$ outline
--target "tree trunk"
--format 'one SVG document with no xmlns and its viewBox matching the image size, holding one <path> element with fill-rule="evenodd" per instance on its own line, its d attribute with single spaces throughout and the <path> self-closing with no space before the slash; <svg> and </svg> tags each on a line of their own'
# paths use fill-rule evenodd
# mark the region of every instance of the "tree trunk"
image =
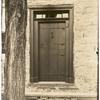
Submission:
<svg viewBox="0 0 100 100">
<path fill-rule="evenodd" d="M 5 77 L 5 94 L 6 100 L 25 100 L 25 69 L 25 52 L 26 38 L 25 34 L 26 30 L 27 16 L 27 1 L 25 0 L 5 0 L 5 5 L 6 13 L 5 11 L 6 17 L 6 35 L 5 52 L 5 73 L 4 71 Z"/>
</svg>

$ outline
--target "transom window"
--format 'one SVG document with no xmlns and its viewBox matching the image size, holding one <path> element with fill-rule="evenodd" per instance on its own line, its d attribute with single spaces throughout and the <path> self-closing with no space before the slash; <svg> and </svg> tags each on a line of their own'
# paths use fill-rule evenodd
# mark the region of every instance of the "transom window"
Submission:
<svg viewBox="0 0 100 100">
<path fill-rule="evenodd" d="M 46 11 L 40 11 L 42 12 L 37 11 L 35 12 L 34 13 L 34 18 L 38 19 L 42 19 L 53 18 L 67 18 L 68 20 L 69 16 L 69 11 L 48 11 L 50 12 Z"/>
</svg>

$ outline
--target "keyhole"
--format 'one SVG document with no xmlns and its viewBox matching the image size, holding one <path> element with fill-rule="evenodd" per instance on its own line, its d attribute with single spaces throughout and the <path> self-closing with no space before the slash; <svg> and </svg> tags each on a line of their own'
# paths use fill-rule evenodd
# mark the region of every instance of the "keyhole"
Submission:
<svg viewBox="0 0 100 100">
<path fill-rule="evenodd" d="M 54 36 L 54 33 L 52 31 L 51 33 L 51 37 L 53 40 Z"/>
</svg>

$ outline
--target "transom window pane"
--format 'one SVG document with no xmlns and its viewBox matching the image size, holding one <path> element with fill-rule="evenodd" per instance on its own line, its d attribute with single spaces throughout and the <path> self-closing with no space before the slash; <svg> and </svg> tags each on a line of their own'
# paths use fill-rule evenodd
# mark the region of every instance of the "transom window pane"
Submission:
<svg viewBox="0 0 100 100">
<path fill-rule="evenodd" d="M 57 14 L 56 18 L 62 18 L 62 14 Z"/>
<path fill-rule="evenodd" d="M 63 18 L 68 18 L 68 13 L 63 13 Z"/>
<path fill-rule="evenodd" d="M 44 14 L 43 13 L 42 18 L 46 18 L 46 15 Z"/>
<path fill-rule="evenodd" d="M 38 14 L 37 13 L 36 18 L 42 18 L 42 14 Z"/>
<path fill-rule="evenodd" d="M 67 18 L 68 20 L 69 16 L 69 12 L 67 11 L 40 11 L 42 12 L 36 11 L 34 15 L 35 19 L 40 19 L 53 18 Z"/>
</svg>

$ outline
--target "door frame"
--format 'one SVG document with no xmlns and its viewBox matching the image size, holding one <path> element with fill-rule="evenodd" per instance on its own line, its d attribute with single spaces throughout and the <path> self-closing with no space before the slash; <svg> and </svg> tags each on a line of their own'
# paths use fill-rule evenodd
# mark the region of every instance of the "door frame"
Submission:
<svg viewBox="0 0 100 100">
<path fill-rule="evenodd" d="M 33 60 L 34 58 L 34 54 L 36 55 L 37 55 L 36 61 L 36 65 L 35 67 L 39 66 L 38 65 L 38 53 L 35 54 L 34 52 L 33 54 L 34 50 L 34 35 L 35 31 L 34 30 L 34 25 L 35 27 L 34 23 L 34 21 L 37 27 L 36 28 L 37 31 L 35 32 L 38 33 L 38 26 L 40 22 L 45 22 L 43 21 L 47 22 L 46 21 L 48 22 L 48 20 L 40 20 L 40 19 L 36 21 L 34 18 L 34 11 L 42 11 L 47 10 L 45 11 L 54 10 L 69 10 L 69 64 L 68 68 L 67 72 L 68 70 L 68 75 L 66 76 L 68 80 L 65 81 L 68 83 L 74 83 L 74 78 L 73 63 L 73 35 L 74 37 L 73 32 L 73 6 L 71 5 L 64 6 L 60 5 L 62 6 L 48 6 L 50 7 L 46 6 L 38 6 L 38 7 L 36 6 L 31 8 L 30 11 L 30 82 L 33 82 L 33 70 L 34 70 L 33 68 L 34 64 Z M 62 21 L 65 22 L 63 21 L 67 22 L 66 21 L 65 19 L 56 19 L 52 20 L 49 20 L 55 22 L 59 21 L 62 22 Z M 38 51 L 38 46 L 36 48 L 36 52 Z M 37 41 L 36 43 L 38 44 L 38 40 L 35 41 Z M 38 75 L 38 72 L 37 73 Z"/>
</svg>

